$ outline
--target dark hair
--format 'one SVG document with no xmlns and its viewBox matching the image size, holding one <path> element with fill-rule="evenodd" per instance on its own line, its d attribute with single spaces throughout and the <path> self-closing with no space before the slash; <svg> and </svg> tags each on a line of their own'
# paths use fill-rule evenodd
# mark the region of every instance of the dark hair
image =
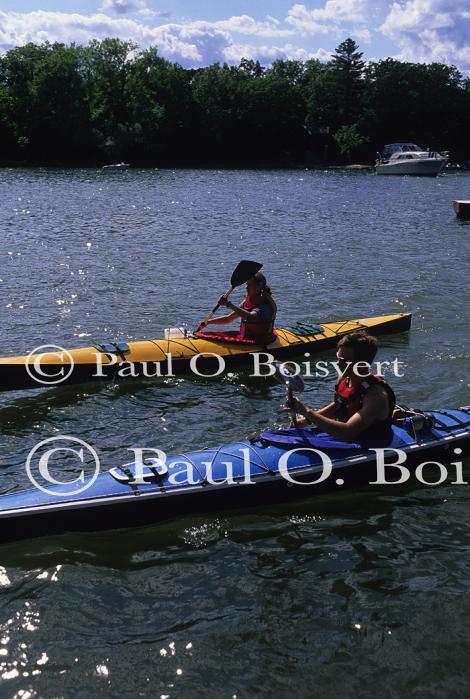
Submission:
<svg viewBox="0 0 470 699">
<path fill-rule="evenodd" d="M 252 277 L 260 288 L 261 293 L 265 293 L 266 294 L 271 295 L 271 288 L 268 286 L 266 278 L 261 272 L 258 272 Z"/>
<path fill-rule="evenodd" d="M 364 361 L 368 363 L 372 362 L 377 352 L 378 347 L 376 338 L 368 334 L 364 331 L 360 331 L 356 332 L 350 333 L 340 339 L 337 346 L 338 348 L 343 347 L 351 348 L 354 353 L 354 362 Z"/>
<path fill-rule="evenodd" d="M 267 281 L 265 277 L 261 272 L 257 272 L 252 278 L 255 282 L 259 288 L 260 293 L 263 299 L 268 302 L 271 307 L 273 315 L 273 319 L 275 319 L 277 311 L 277 306 L 273 298 L 270 286 L 268 286 Z"/>
</svg>

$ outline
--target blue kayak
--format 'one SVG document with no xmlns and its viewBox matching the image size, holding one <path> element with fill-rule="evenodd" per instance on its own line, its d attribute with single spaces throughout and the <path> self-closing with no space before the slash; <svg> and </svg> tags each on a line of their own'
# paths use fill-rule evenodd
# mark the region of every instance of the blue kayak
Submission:
<svg viewBox="0 0 470 699">
<path fill-rule="evenodd" d="M 74 484 L 50 485 L 46 492 L 38 488 L 15 492 L 0 497 L 0 542 L 68 531 L 90 531 L 142 525 L 182 514 L 261 505 L 297 498 L 303 498 L 332 489 L 339 492 L 348 487 L 414 480 L 430 484 L 463 482 L 461 460 L 470 454 L 470 406 L 459 409 L 428 412 L 417 415 L 405 415 L 393 425 L 388 442 L 380 445 L 340 442 L 314 429 L 288 429 L 262 433 L 257 439 L 169 457 L 164 461 L 154 458 L 115 467 L 97 476 Z M 439 462 L 434 468 L 425 462 Z"/>
</svg>

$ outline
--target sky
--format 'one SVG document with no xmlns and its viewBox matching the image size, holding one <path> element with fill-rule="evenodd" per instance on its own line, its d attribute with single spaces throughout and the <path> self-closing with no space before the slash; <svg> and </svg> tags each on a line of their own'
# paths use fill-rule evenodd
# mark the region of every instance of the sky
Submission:
<svg viewBox="0 0 470 699">
<path fill-rule="evenodd" d="M 90 39 L 102 39 L 110 36 L 133 41 L 142 49 L 156 45 L 160 55 L 185 67 L 202 67 L 218 62 L 236 64 L 243 58 L 258 60 L 265 66 L 278 59 L 307 60 L 314 57 L 326 62 L 344 38 L 353 37 L 367 61 L 390 57 L 405 61 L 429 63 L 435 61 L 455 65 L 466 75 L 470 74 L 470 0 L 308 0 L 304 3 L 285 0 L 60 0 L 0 0 L 0 52 L 28 43 L 54 42 L 87 44 Z"/>
</svg>

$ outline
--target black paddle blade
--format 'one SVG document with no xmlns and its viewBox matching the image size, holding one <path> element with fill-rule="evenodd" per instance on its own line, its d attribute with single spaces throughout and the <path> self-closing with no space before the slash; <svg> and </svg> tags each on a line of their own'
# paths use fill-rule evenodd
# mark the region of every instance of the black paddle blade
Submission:
<svg viewBox="0 0 470 699">
<path fill-rule="evenodd" d="M 233 272 L 231 278 L 231 284 L 232 288 L 238 287 L 246 282 L 251 278 L 262 268 L 263 264 L 254 261 L 242 260 L 237 266 Z"/>
</svg>

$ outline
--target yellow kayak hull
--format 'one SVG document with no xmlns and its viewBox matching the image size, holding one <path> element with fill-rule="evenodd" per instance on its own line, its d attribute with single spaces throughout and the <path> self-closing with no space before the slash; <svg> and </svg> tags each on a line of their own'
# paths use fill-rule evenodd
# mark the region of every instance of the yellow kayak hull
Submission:
<svg viewBox="0 0 470 699">
<path fill-rule="evenodd" d="M 357 330 L 366 330 L 375 335 L 397 333 L 409 330 L 411 323 L 411 314 L 396 314 L 360 319 L 322 323 L 321 331 L 311 334 L 286 328 L 278 328 L 275 341 L 266 346 L 201 338 L 191 336 L 173 339 L 157 339 L 129 342 L 125 350 L 120 352 L 116 346 L 114 351 L 100 351 L 95 346 L 61 351 L 59 347 L 47 353 L 0 358 L 0 390 L 20 390 L 67 384 L 76 384 L 98 380 L 176 375 L 199 371 L 201 375 L 214 371 L 219 367 L 239 366 L 252 360 L 252 353 L 268 352 L 277 359 L 284 360 L 309 353 L 322 351 L 335 346 L 341 336 Z"/>
</svg>

